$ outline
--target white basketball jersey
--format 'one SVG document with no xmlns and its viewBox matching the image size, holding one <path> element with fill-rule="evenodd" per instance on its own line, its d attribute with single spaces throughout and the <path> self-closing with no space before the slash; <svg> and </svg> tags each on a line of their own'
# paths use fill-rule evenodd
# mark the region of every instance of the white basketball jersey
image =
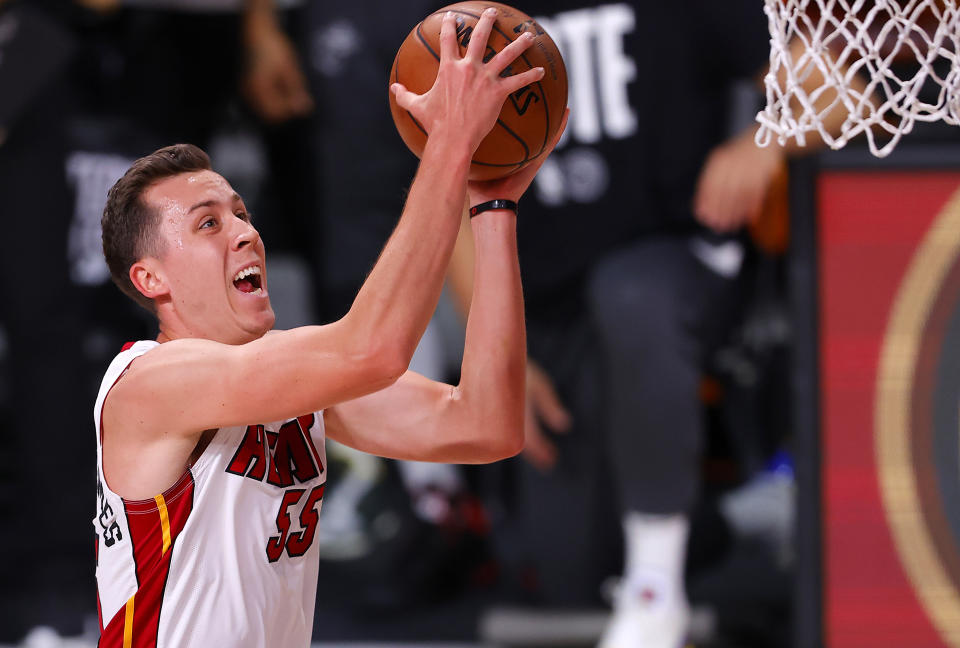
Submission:
<svg viewBox="0 0 960 648">
<path fill-rule="evenodd" d="M 106 372 L 95 406 L 98 457 L 97 514 L 93 522 L 97 536 L 97 582 L 102 648 L 154 647 L 179 648 L 306 646 L 310 644 L 317 581 L 318 555 L 314 541 L 326 478 L 323 418 L 319 412 L 284 421 L 218 429 L 205 451 L 171 488 L 149 500 L 127 501 L 109 489 L 102 467 L 102 406 L 109 391 L 134 359 L 159 345 L 154 341 L 141 341 L 123 348 Z"/>
</svg>

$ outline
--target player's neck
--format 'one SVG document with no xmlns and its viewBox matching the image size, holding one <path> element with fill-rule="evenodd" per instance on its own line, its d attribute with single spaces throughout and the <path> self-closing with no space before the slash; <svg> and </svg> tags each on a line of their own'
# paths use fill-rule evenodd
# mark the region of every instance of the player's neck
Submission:
<svg viewBox="0 0 960 648">
<path fill-rule="evenodd" d="M 161 343 L 167 342 L 178 339 L 189 338 L 201 338 L 216 339 L 215 337 L 200 331 L 192 330 L 196 327 L 190 327 L 176 317 L 164 316 L 162 310 L 158 315 L 158 324 L 159 332 L 156 340 Z"/>
<path fill-rule="evenodd" d="M 233 335 L 223 331 L 202 330 L 195 327 L 191 327 L 179 322 L 172 322 L 161 317 L 158 322 L 159 332 L 156 338 L 156 342 L 163 343 L 179 339 L 204 339 L 231 345 L 243 344 L 261 338 L 266 332 L 257 333 L 239 330 Z"/>
</svg>

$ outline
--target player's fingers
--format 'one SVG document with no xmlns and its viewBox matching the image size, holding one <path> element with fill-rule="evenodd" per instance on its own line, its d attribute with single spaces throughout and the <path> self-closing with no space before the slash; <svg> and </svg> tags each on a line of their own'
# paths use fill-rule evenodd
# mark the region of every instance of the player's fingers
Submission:
<svg viewBox="0 0 960 648">
<path fill-rule="evenodd" d="M 492 70 L 498 74 L 502 72 L 522 54 L 533 42 L 535 38 L 532 32 L 525 32 L 516 39 L 510 43 L 493 58 L 488 63 Z"/>
<path fill-rule="evenodd" d="M 482 62 L 492 29 L 497 15 L 497 9 L 490 7 L 483 11 L 470 36 L 470 41 L 465 56 L 469 61 Z"/>
<path fill-rule="evenodd" d="M 540 80 L 544 75 L 544 68 L 537 67 L 519 74 L 504 78 L 501 85 L 502 89 L 506 91 L 508 95 L 513 93 L 523 87 Z"/>
<path fill-rule="evenodd" d="M 395 83 L 390 86 L 390 90 L 394 95 L 396 101 L 399 106 L 407 110 L 410 110 L 414 101 L 419 95 L 411 92 L 401 83 Z"/>
<path fill-rule="evenodd" d="M 448 11 L 444 16 L 441 24 L 440 39 L 441 61 L 448 60 L 455 60 L 459 58 L 459 49 L 457 44 L 456 23 L 455 15 L 452 11 Z"/>
</svg>

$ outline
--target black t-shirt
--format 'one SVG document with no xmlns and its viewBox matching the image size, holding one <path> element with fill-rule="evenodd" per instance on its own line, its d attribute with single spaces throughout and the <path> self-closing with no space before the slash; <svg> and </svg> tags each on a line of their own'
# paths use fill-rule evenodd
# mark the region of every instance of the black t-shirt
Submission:
<svg viewBox="0 0 960 648">
<path fill-rule="evenodd" d="M 319 120 L 316 142 L 321 158 L 322 246 L 324 314 L 334 318 L 346 311 L 398 220 L 419 160 L 405 147 L 393 123 L 388 102 L 389 73 L 397 50 L 412 28 L 440 5 L 436 1 L 414 0 L 387 3 L 380 0 L 353 0 L 342 3 L 321 2 L 308 4 L 307 72 L 316 97 Z"/>
<path fill-rule="evenodd" d="M 731 81 L 760 74 L 769 55 L 767 23 L 760 0 L 635 0 L 631 2 L 591 3 L 573 0 L 526 0 L 521 8 L 538 19 L 562 50 L 569 78 L 571 114 L 566 136 L 522 201 L 519 225 L 521 266 L 529 313 L 554 316 L 579 298 L 579 287 L 588 268 L 603 254 L 651 233 L 696 229 L 690 207 L 697 176 L 708 152 L 723 139 L 728 128 L 728 94 Z"/>
</svg>

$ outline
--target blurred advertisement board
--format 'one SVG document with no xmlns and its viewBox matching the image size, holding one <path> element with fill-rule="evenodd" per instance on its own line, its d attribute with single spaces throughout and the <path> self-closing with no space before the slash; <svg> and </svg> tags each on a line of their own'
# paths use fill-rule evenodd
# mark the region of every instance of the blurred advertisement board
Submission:
<svg viewBox="0 0 960 648">
<path fill-rule="evenodd" d="M 827 647 L 960 647 L 960 170 L 823 170 L 817 181 L 821 437 L 823 586 L 823 635 Z"/>
</svg>

